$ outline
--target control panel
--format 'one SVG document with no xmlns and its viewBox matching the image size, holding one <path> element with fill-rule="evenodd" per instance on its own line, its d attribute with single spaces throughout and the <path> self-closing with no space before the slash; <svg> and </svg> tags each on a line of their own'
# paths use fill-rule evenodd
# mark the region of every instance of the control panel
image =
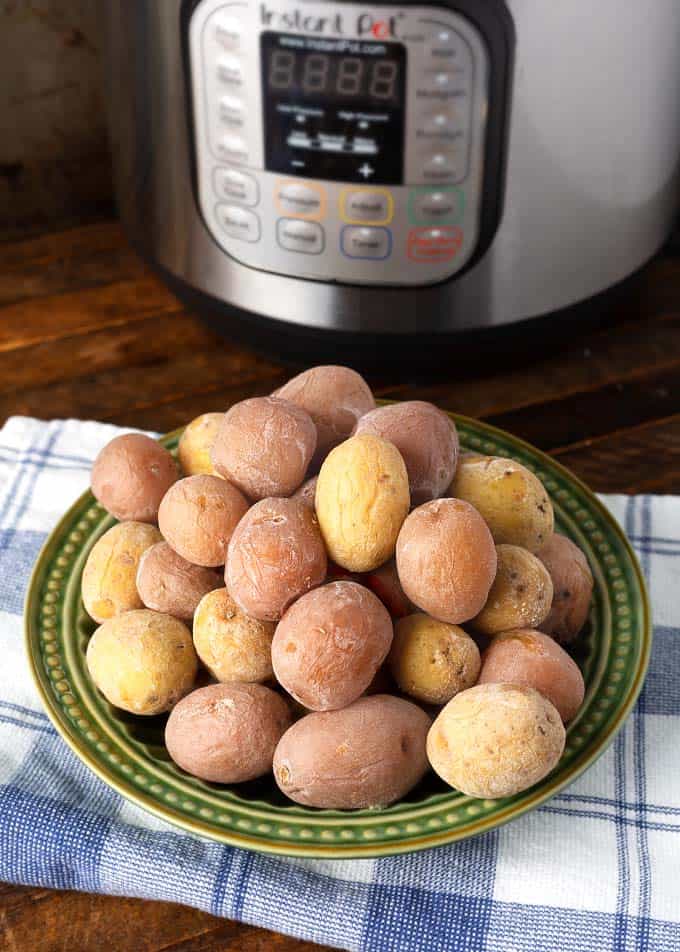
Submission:
<svg viewBox="0 0 680 952">
<path fill-rule="evenodd" d="M 444 6 L 362 6 L 348 3 L 277 0 L 199 0 L 189 22 L 189 76 L 193 106 L 198 200 L 204 220 L 217 243 L 236 260 L 254 268 L 310 279 L 360 284 L 425 285 L 452 277 L 470 260 L 479 239 L 488 102 L 489 61 L 487 47 L 473 23 Z"/>
</svg>

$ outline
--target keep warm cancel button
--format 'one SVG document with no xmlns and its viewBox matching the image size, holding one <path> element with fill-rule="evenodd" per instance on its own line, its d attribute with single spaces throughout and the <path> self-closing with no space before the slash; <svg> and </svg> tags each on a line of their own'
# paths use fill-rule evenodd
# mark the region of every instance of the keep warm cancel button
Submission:
<svg viewBox="0 0 680 952">
<path fill-rule="evenodd" d="M 453 259 L 460 249 L 463 243 L 463 232 L 459 227 L 430 227 L 414 228 L 409 231 L 407 249 L 409 260 L 420 262 L 445 262 Z"/>
</svg>

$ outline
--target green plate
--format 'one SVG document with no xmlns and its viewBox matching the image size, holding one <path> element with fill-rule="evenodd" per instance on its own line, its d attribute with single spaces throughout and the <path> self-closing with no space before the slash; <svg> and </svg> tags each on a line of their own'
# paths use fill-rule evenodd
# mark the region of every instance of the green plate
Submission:
<svg viewBox="0 0 680 952">
<path fill-rule="evenodd" d="M 534 471 L 546 486 L 555 507 L 557 527 L 585 550 L 594 573 L 595 587 L 589 625 L 575 653 L 587 683 L 584 706 L 569 727 L 565 752 L 556 769 L 543 782 L 518 796 L 494 801 L 471 799 L 448 788 L 432 773 L 403 800 L 385 809 L 345 812 L 301 808 L 284 799 L 270 778 L 225 789 L 188 776 L 171 762 L 162 744 L 164 718 L 139 718 L 111 708 L 88 678 L 84 650 L 95 626 L 83 609 L 80 591 L 82 569 L 93 544 L 114 522 L 87 492 L 72 506 L 49 537 L 34 568 L 25 606 L 26 645 L 33 674 L 51 721 L 79 758 L 110 786 L 140 806 L 190 832 L 226 843 L 270 853 L 312 857 L 352 858 L 397 854 L 445 844 L 490 830 L 542 804 L 577 778 L 608 747 L 631 709 L 642 686 L 650 652 L 651 628 L 648 601 L 639 565 L 620 527 L 588 488 L 555 461 L 509 434 L 472 420 L 455 416 L 463 447 L 486 454 L 513 457 Z M 162 439 L 165 445 L 174 450 L 180 433 L 176 432 Z"/>
</svg>

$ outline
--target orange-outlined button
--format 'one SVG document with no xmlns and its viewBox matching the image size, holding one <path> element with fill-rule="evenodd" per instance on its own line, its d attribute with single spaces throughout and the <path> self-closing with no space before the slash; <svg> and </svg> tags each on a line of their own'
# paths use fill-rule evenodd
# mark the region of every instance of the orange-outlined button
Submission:
<svg viewBox="0 0 680 952">
<path fill-rule="evenodd" d="M 387 189 L 379 188 L 350 188 L 342 189 L 339 201 L 341 219 L 348 224 L 385 226 L 391 222 L 394 212 L 394 204 L 392 195 Z"/>
<path fill-rule="evenodd" d="M 408 233 L 407 252 L 410 260 L 418 262 L 445 262 L 453 259 L 460 249 L 463 243 L 463 232 L 459 227 L 434 227 L 412 228 Z"/>
<path fill-rule="evenodd" d="M 293 180 L 283 180 L 276 183 L 274 197 L 277 208 L 284 217 L 293 217 L 308 220 L 320 220 L 324 218 L 326 213 L 326 192 L 322 186 L 315 184 Z"/>
</svg>

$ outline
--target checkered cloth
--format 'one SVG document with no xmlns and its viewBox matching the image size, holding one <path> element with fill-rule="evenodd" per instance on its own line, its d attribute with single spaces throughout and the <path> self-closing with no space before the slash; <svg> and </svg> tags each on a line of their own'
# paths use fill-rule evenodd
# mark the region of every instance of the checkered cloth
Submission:
<svg viewBox="0 0 680 952">
<path fill-rule="evenodd" d="M 46 423 L 15 417 L 0 431 L 0 879 L 27 884 L 171 900 L 336 947 L 353 950 L 489 952 L 680 951 L 680 500 L 669 497 L 607 497 L 607 504 L 624 525 L 639 554 L 650 585 L 654 610 L 655 638 L 650 673 L 637 708 L 607 753 L 577 782 L 546 805 L 503 828 L 459 844 L 410 856 L 360 861 L 319 861 L 265 857 L 183 834 L 122 799 L 79 762 L 55 732 L 44 713 L 27 669 L 22 636 L 22 603 L 32 565 L 52 525 L 88 483 L 88 469 L 97 451 L 119 431 L 110 426 L 72 421 Z"/>
</svg>

